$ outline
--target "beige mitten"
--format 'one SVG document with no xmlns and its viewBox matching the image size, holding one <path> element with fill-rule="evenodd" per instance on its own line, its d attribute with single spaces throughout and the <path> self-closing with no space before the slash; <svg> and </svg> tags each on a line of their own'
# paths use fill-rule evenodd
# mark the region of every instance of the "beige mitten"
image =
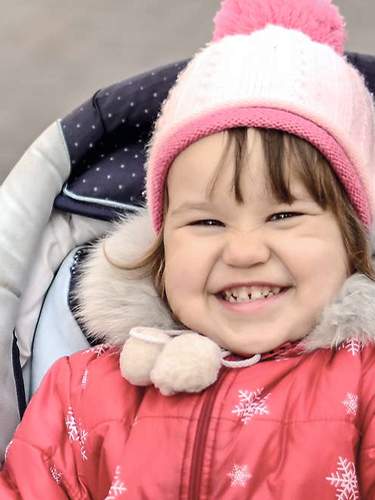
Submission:
<svg viewBox="0 0 375 500">
<path fill-rule="evenodd" d="M 120 367 L 123 377 L 133 384 L 142 386 L 153 384 L 165 395 L 172 395 L 179 392 L 199 392 L 215 382 L 221 365 L 222 351 L 220 347 L 208 338 L 188 330 L 179 331 L 173 330 L 161 330 L 156 328 L 142 327 L 136 327 L 130 331 L 129 338 L 125 343 L 120 356 Z"/>
</svg>

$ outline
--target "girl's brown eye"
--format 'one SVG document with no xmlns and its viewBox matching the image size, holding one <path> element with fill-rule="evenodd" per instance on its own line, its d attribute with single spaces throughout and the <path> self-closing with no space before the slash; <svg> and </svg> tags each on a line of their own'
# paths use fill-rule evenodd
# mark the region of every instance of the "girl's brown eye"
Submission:
<svg viewBox="0 0 375 500">
<path fill-rule="evenodd" d="M 290 211 L 288 212 L 279 212 L 271 215 L 268 219 L 268 221 L 272 222 L 275 221 L 281 221 L 294 217 L 303 215 L 303 214 L 299 212 L 294 212 Z"/>
</svg>

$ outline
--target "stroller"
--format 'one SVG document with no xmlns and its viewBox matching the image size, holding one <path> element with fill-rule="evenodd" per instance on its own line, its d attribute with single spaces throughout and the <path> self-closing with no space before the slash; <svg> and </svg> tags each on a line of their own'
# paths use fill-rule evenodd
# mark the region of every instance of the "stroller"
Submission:
<svg viewBox="0 0 375 500">
<path fill-rule="evenodd" d="M 72 291 L 76 283 L 77 269 L 84 258 L 88 244 L 105 233 L 110 228 L 110 222 L 122 214 L 138 212 L 144 203 L 144 176 L 145 148 L 161 106 L 178 74 L 188 62 L 180 61 L 134 77 L 101 90 L 63 119 L 55 122 L 32 144 L 1 186 L 0 195 L 1 230 L 0 251 L 0 305 L 1 315 L 0 346 L 0 379 L 1 383 L 0 408 L 0 460 L 19 420 L 22 416 L 28 401 L 39 385 L 44 374 L 57 358 L 91 346 L 73 313 L 74 305 Z M 375 94 L 375 56 L 351 53 L 346 56 L 363 74 L 371 91 Z"/>
</svg>

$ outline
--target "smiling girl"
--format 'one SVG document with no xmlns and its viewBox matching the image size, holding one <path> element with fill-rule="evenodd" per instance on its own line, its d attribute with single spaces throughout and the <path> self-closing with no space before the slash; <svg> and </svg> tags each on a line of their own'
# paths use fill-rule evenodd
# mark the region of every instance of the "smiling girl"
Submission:
<svg viewBox="0 0 375 500">
<path fill-rule="evenodd" d="M 242 142 L 243 158 L 236 174 L 233 151 L 228 151 L 227 160 L 218 175 L 214 187 L 208 192 L 216 172 L 228 133 L 220 133 L 209 136 L 193 144 L 178 156 L 168 177 L 167 188 L 169 203 L 164 226 L 165 270 L 165 287 L 168 303 L 182 323 L 214 340 L 217 344 L 234 353 L 245 355 L 270 351 L 286 342 L 302 338 L 312 329 L 323 307 L 332 301 L 349 273 L 349 263 L 338 221 L 334 212 L 339 196 L 334 190 L 336 182 L 325 160 L 305 145 L 305 158 L 286 149 L 285 145 L 298 144 L 302 149 L 302 142 L 283 133 L 242 129 L 229 132 Z M 266 141 L 275 141 L 271 148 L 285 149 L 285 157 L 273 165 L 265 159 L 264 148 Z M 272 185 L 271 168 L 276 170 L 272 174 L 281 176 L 280 183 Z M 325 185 L 318 184 L 324 171 L 330 172 L 324 177 Z M 301 171 L 304 160 L 308 167 L 305 172 Z M 235 194 L 235 174 L 239 191 Z M 360 267 L 359 262 L 352 262 L 351 266 Z M 323 288 L 321 276 L 325 276 Z"/>
<path fill-rule="evenodd" d="M 343 57 L 344 23 L 330 0 L 224 0 L 215 21 L 214 40 L 196 55 L 181 74 L 162 107 L 149 148 L 147 166 L 147 206 L 140 213 L 117 224 L 112 233 L 95 245 L 83 269 L 78 292 L 80 315 L 92 337 L 107 343 L 58 361 L 44 379 L 10 445 L 0 479 L 0 498 L 187 499 L 375 499 L 375 275 L 371 261 L 370 232 L 375 212 L 375 107 L 361 75 Z"/>
</svg>

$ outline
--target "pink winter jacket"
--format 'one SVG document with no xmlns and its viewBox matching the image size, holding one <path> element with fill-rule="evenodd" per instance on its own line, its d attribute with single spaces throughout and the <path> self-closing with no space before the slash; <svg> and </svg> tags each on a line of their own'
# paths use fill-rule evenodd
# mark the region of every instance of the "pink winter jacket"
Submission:
<svg viewBox="0 0 375 500">
<path fill-rule="evenodd" d="M 236 369 L 223 368 L 216 383 L 200 394 L 165 397 L 152 387 L 145 389 L 132 386 L 121 377 L 117 349 L 105 350 L 99 347 L 59 360 L 50 371 L 33 399 L 8 449 L 5 464 L 0 476 L 0 499 L 93 499 L 202 500 L 275 499 L 279 500 L 316 499 L 375 499 L 375 346 L 363 347 L 353 339 L 336 352 L 322 349 L 306 354 L 287 352 L 281 355 L 265 356 L 261 362 L 248 368 Z"/>
</svg>

